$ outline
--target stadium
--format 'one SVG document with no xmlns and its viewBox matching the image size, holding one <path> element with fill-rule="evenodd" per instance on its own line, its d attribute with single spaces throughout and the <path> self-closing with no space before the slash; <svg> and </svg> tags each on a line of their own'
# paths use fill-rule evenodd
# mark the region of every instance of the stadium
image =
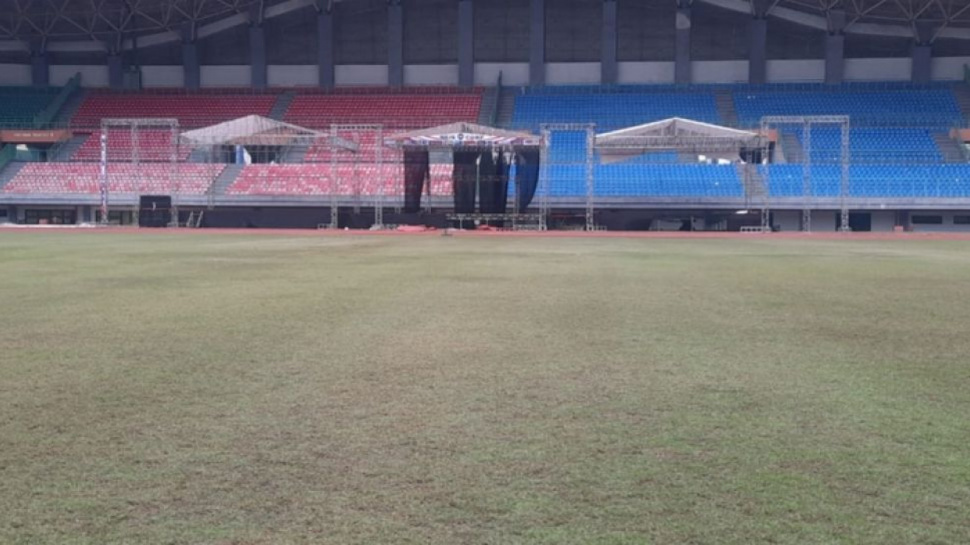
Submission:
<svg viewBox="0 0 970 545">
<path fill-rule="evenodd" d="M 965 0 L 0 0 L 0 502 L 0 543 L 970 543 L 970 464 L 967 457 L 968 297 L 970 288 L 970 3 Z"/>
</svg>

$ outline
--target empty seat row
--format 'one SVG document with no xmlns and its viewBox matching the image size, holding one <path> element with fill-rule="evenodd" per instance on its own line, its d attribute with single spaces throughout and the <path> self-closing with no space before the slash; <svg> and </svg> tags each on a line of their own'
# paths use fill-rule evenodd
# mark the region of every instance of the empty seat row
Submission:
<svg viewBox="0 0 970 545">
<path fill-rule="evenodd" d="M 328 164 L 255 164 L 246 166 L 226 191 L 226 195 L 272 196 L 325 196 L 333 194 L 344 196 L 362 195 L 371 196 L 379 195 L 382 186 L 384 195 L 393 196 L 403 195 L 404 172 L 403 165 L 399 162 L 380 166 L 372 163 L 358 164 L 337 164 L 333 168 Z M 431 190 L 432 195 L 450 195 L 452 191 L 452 164 L 432 164 L 430 168 Z"/>
<path fill-rule="evenodd" d="M 694 92 L 646 93 L 611 93 L 607 91 L 570 94 L 551 92 L 534 91 L 516 97 L 514 113 L 512 123 L 515 128 L 533 130 L 545 123 L 595 123 L 597 132 L 623 128 L 673 117 L 681 117 L 704 122 L 722 123 L 713 93 Z"/>
<path fill-rule="evenodd" d="M 848 173 L 848 196 L 860 198 L 943 198 L 970 197 L 970 164 L 946 164 L 884 165 L 871 164 L 867 165 L 850 165 Z M 800 197 L 805 194 L 803 165 L 771 165 L 759 167 L 761 175 L 765 179 L 771 195 L 778 197 Z M 817 197 L 836 197 L 840 195 L 842 184 L 842 169 L 833 165 L 812 165 L 809 170 L 810 194 Z"/>
<path fill-rule="evenodd" d="M 951 89 L 904 89 L 874 90 L 863 87 L 858 90 L 848 87 L 842 87 L 837 90 L 787 90 L 782 87 L 773 91 L 769 87 L 756 90 L 736 89 L 733 94 L 735 108 L 741 126 L 757 126 L 763 116 L 832 115 L 849 115 L 852 123 L 858 125 L 885 125 L 954 126 L 963 123 L 963 117 Z"/>
<path fill-rule="evenodd" d="M 381 124 L 389 128 L 420 128 L 461 121 L 472 122 L 477 120 L 481 106 L 481 93 L 431 95 L 426 94 L 346 95 L 342 94 L 326 95 L 299 95 L 294 98 L 284 117 L 285 121 L 312 128 L 325 129 L 336 123 Z"/>
<path fill-rule="evenodd" d="M 850 129 L 848 136 L 850 160 L 855 163 L 883 163 L 942 162 L 942 155 L 933 138 L 931 129 L 915 128 L 866 127 Z M 806 135 L 803 127 L 784 127 L 782 131 L 793 135 L 801 147 L 802 157 L 809 145 L 811 149 L 811 158 L 813 162 L 832 163 L 840 161 L 843 141 L 841 130 L 837 125 L 818 125 L 810 129 L 810 134 Z"/>
<path fill-rule="evenodd" d="M 86 97 L 73 117 L 71 124 L 74 128 L 89 129 L 100 128 L 102 119 L 109 118 L 174 118 L 178 120 L 181 128 L 196 128 L 214 124 L 254 114 L 268 116 L 277 100 L 277 95 L 235 94 L 186 94 L 182 95 L 146 93 L 92 93 Z"/>
<path fill-rule="evenodd" d="M 225 165 L 215 164 L 177 164 L 147 163 L 143 164 L 109 163 L 108 168 L 109 193 L 134 194 L 204 194 L 218 175 L 224 170 Z M 100 165 L 93 163 L 28 163 L 3 188 L 4 193 L 29 194 L 69 194 L 74 193 L 97 194 L 100 187 Z"/>
<path fill-rule="evenodd" d="M 171 161 L 173 158 L 184 161 L 192 151 L 188 147 L 182 146 L 178 143 L 177 139 L 173 140 L 172 132 L 164 130 L 139 130 L 135 136 L 128 130 L 108 130 L 107 147 L 107 157 L 109 161 L 135 162 L 160 162 Z M 76 161 L 101 161 L 101 131 L 89 135 L 71 158 Z"/>
</svg>

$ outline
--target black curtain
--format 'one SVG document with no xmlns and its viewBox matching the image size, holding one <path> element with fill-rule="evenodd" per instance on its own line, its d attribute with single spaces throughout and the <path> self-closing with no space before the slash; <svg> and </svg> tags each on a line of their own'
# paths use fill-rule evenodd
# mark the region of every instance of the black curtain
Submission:
<svg viewBox="0 0 970 545">
<path fill-rule="evenodd" d="M 505 213 L 507 200 L 509 167 L 503 153 L 499 152 L 493 156 L 490 152 L 486 152 L 487 160 L 483 160 L 483 166 L 488 165 L 488 176 L 482 175 L 480 202 L 482 213 Z"/>
<path fill-rule="evenodd" d="M 456 213 L 473 213 L 475 208 L 476 174 L 476 161 L 481 153 L 477 151 L 463 151 L 455 150 L 453 154 L 454 169 L 453 174 L 453 188 L 454 208 Z"/>
<path fill-rule="evenodd" d="M 523 149 L 517 151 L 515 158 L 517 167 L 515 185 L 519 207 L 519 213 L 525 213 L 534 197 L 537 186 L 540 167 L 539 163 L 540 157 L 539 149 Z"/>
<path fill-rule="evenodd" d="M 429 152 L 426 150 L 404 150 L 405 174 L 405 185 L 404 212 L 413 213 L 420 211 L 422 193 L 425 181 L 429 175 Z"/>
<path fill-rule="evenodd" d="M 479 211 L 483 213 L 492 213 L 491 206 L 494 199 L 494 192 L 495 164 L 494 157 L 491 150 L 486 150 L 480 153 L 480 163 L 478 168 L 477 177 Z"/>
</svg>

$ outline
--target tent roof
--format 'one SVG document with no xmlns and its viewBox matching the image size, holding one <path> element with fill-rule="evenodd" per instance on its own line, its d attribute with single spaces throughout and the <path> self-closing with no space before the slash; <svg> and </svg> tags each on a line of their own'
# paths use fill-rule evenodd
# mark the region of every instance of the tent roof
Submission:
<svg viewBox="0 0 970 545">
<path fill-rule="evenodd" d="M 676 117 L 652 122 L 597 135 L 597 140 L 603 140 L 607 141 L 626 136 L 688 135 L 740 139 L 753 138 L 759 135 L 754 132 L 736 129 L 698 121 Z"/>
<path fill-rule="evenodd" d="M 394 134 L 384 138 L 384 144 L 388 146 L 454 147 L 471 146 L 539 146 L 542 138 L 531 133 L 511 131 L 467 122 L 459 122 L 439 126 Z"/>
<path fill-rule="evenodd" d="M 325 139 L 330 141 L 331 137 L 329 133 L 314 130 L 256 115 L 250 115 L 245 117 L 182 133 L 181 137 L 183 141 L 191 145 L 256 145 L 277 146 L 288 145 L 313 139 Z M 346 150 L 357 151 L 357 144 L 345 139 L 335 137 L 333 144 Z"/>
<path fill-rule="evenodd" d="M 764 146 L 764 140 L 758 133 L 730 128 L 676 117 L 596 135 L 595 146 L 602 155 L 628 156 L 642 154 L 652 151 L 671 151 L 714 154 L 718 153 L 735 152 L 741 149 Z"/>
</svg>

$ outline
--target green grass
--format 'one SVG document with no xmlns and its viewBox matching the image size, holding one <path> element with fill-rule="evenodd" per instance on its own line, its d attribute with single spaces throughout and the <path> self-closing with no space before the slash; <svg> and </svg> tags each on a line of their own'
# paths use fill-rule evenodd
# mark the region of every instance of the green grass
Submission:
<svg viewBox="0 0 970 545">
<path fill-rule="evenodd" d="M 0 544 L 241 543 L 657 543 L 970 543 L 970 243 L 915 241 L 716 240 L 214 236 L 174 234 L 0 233 Z"/>
</svg>

